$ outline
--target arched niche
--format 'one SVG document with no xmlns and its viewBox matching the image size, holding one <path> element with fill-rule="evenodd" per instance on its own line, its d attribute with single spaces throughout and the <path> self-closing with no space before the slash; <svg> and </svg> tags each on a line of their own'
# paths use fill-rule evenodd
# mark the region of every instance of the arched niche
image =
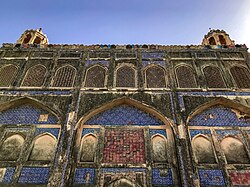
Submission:
<svg viewBox="0 0 250 187">
<path fill-rule="evenodd" d="M 135 82 L 135 69 L 132 67 L 128 65 L 123 65 L 119 67 L 116 71 L 116 82 L 115 80 L 116 84 L 116 87 L 135 87 L 136 83 Z"/>
<path fill-rule="evenodd" d="M 97 144 L 97 139 L 94 135 L 90 134 L 89 134 L 85 136 L 84 136 L 81 141 L 81 148 L 80 161 L 83 162 L 94 162 L 95 160 L 95 156 Z"/>
<path fill-rule="evenodd" d="M 0 87 L 9 87 L 12 83 L 13 82 L 15 77 L 17 73 L 17 69 L 19 69 L 14 65 L 7 65 L 5 66 L 0 68 Z"/>
<path fill-rule="evenodd" d="M 215 41 L 214 37 L 210 37 L 209 40 L 209 44 L 212 45 L 216 45 L 216 41 Z"/>
<path fill-rule="evenodd" d="M 71 87 L 73 86 L 76 74 L 76 70 L 73 66 L 69 65 L 65 65 L 65 66 L 58 68 L 55 74 L 55 75 L 52 86 L 55 87 Z"/>
<path fill-rule="evenodd" d="M 17 160 L 22 149 L 24 143 L 24 139 L 21 135 L 17 134 L 16 134 L 8 137 L 4 140 L 0 148 L 0 160 L 7 161 L 13 161 Z"/>
<path fill-rule="evenodd" d="M 212 66 L 205 66 L 207 67 L 203 68 L 203 71 L 207 82 L 207 86 L 210 88 L 224 88 L 226 87 L 220 71 L 218 67 Z"/>
<path fill-rule="evenodd" d="M 92 87 L 101 88 L 105 86 L 106 69 L 103 67 L 99 65 L 94 65 L 96 66 L 93 66 L 87 69 L 86 73 L 84 86 L 87 87 Z"/>
<path fill-rule="evenodd" d="M 219 37 L 220 44 L 223 45 L 227 45 L 225 37 L 222 35 L 217 36 Z"/>
<path fill-rule="evenodd" d="M 46 67 L 40 64 L 33 66 L 30 68 L 28 70 L 26 74 L 22 83 L 22 86 L 27 87 L 41 87 L 43 85 L 45 77 L 46 71 Z"/>
<path fill-rule="evenodd" d="M 229 164 L 248 164 L 249 162 L 249 158 L 244 145 L 239 139 L 232 137 L 225 137 L 221 142 L 221 148 L 223 151 L 226 157 L 228 165 Z"/>
<path fill-rule="evenodd" d="M 193 68 L 190 67 L 185 65 L 181 65 L 176 68 L 176 75 L 178 83 L 178 87 L 181 88 L 197 88 L 197 85 L 195 76 Z"/>
<path fill-rule="evenodd" d="M 151 140 L 153 155 L 153 161 L 156 162 L 167 162 L 167 144 L 166 140 L 163 136 L 159 135 L 154 135 L 156 136 L 153 136 Z"/>
<path fill-rule="evenodd" d="M 210 141 L 210 140 L 205 137 L 201 135 L 197 135 L 192 141 L 193 151 L 195 156 L 198 163 L 206 163 L 211 164 L 216 163 L 215 157 L 214 154 L 212 145 Z"/>
<path fill-rule="evenodd" d="M 146 86 L 148 88 L 164 88 L 166 87 L 165 70 L 161 67 L 157 65 L 153 65 L 146 68 L 145 72 Z"/>
<path fill-rule="evenodd" d="M 245 67 L 241 66 L 233 66 L 230 70 L 231 73 L 236 83 L 239 88 L 250 88 L 250 74 L 249 70 Z"/>
<path fill-rule="evenodd" d="M 132 182 L 129 180 L 125 178 L 121 178 L 123 179 L 119 179 L 114 181 L 107 185 L 107 187 L 141 187 L 141 186 L 137 184 Z"/>
<path fill-rule="evenodd" d="M 53 158 L 56 150 L 56 146 L 57 142 L 54 136 L 53 136 L 49 134 L 44 134 L 39 136 L 34 140 L 33 146 L 29 159 L 31 161 L 51 161 Z"/>
<path fill-rule="evenodd" d="M 32 35 L 30 33 L 26 35 L 23 41 L 24 44 L 28 44 L 30 41 L 32 37 Z"/>
</svg>

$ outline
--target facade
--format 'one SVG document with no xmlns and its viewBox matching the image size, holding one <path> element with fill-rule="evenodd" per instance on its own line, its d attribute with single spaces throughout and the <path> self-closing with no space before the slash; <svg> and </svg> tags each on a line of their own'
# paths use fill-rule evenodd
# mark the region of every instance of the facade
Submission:
<svg viewBox="0 0 250 187">
<path fill-rule="evenodd" d="M 3 44 L 0 50 L 0 186 L 61 186 L 140 187 L 158 187 L 173 186 L 177 187 L 210 186 L 250 186 L 250 75 L 249 70 L 250 56 L 245 45 L 237 45 L 224 30 L 211 30 L 204 38 L 201 45 L 179 46 L 149 45 L 63 45 L 49 44 L 46 35 L 40 30 L 26 30 L 15 44 Z"/>
</svg>

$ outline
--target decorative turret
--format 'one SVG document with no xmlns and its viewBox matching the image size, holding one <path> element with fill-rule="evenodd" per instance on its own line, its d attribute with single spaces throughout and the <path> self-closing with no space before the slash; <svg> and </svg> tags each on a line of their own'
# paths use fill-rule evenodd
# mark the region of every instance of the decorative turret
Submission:
<svg viewBox="0 0 250 187">
<path fill-rule="evenodd" d="M 210 30 L 204 37 L 203 42 L 202 40 L 202 45 L 216 45 L 227 46 L 225 45 L 230 46 L 234 46 L 235 44 L 235 42 L 234 41 L 230 39 L 229 35 L 223 30 Z"/>
<path fill-rule="evenodd" d="M 17 41 L 16 44 L 25 44 L 23 45 L 28 44 L 26 45 L 30 44 L 39 45 L 44 45 L 48 44 L 48 39 L 46 35 L 42 32 L 42 28 L 34 30 L 26 30 Z"/>
</svg>

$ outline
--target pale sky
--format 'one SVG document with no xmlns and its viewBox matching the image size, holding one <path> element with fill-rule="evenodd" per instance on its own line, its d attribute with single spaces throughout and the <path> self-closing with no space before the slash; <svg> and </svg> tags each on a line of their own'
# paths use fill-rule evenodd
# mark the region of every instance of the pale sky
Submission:
<svg viewBox="0 0 250 187">
<path fill-rule="evenodd" d="M 45 0 L 41 1 L 27 0 L 9 0 L 1 2 L 0 21 L 1 21 L 0 38 L 0 43 L 15 43 L 21 34 L 27 29 L 36 29 L 42 27 L 45 34 L 47 34 L 50 43 L 55 44 L 145 44 L 183 45 L 196 44 L 200 44 L 204 35 L 211 29 L 224 29 L 237 44 L 246 44 L 250 48 L 250 0 L 177 0 L 173 1 L 167 0 Z"/>
</svg>

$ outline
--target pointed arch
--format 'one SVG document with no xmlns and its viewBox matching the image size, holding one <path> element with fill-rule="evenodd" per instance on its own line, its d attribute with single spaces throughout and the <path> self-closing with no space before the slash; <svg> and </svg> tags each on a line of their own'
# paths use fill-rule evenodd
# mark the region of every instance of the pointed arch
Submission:
<svg viewBox="0 0 250 187">
<path fill-rule="evenodd" d="M 212 66 L 207 66 L 203 68 L 204 75 L 207 83 L 207 86 L 210 88 L 225 88 L 226 86 L 224 80 L 220 71 L 218 67 Z"/>
<path fill-rule="evenodd" d="M 197 88 L 197 84 L 195 76 L 195 73 L 192 67 L 185 65 L 181 65 L 179 66 L 175 69 L 176 73 L 177 83 L 178 81 L 178 87 L 181 88 Z"/>
<path fill-rule="evenodd" d="M 12 85 L 10 84 L 12 84 L 17 73 L 18 67 L 14 65 L 10 64 L 8 65 L 6 65 L 0 68 L 0 87 L 8 87 Z"/>
<path fill-rule="evenodd" d="M 213 147 L 211 142 L 208 138 L 200 134 L 195 137 L 194 137 L 192 141 L 193 151 L 195 156 L 198 163 L 207 163 L 211 164 L 216 163 L 215 156 L 213 151 Z"/>
<path fill-rule="evenodd" d="M 209 45 L 216 45 L 216 41 L 215 41 L 214 37 L 210 37 L 209 40 Z"/>
<path fill-rule="evenodd" d="M 106 68 L 100 65 L 95 65 L 90 67 L 89 67 L 86 72 L 84 84 L 85 87 L 92 87 L 101 88 L 105 87 L 106 78 L 106 74 L 107 70 Z"/>
<path fill-rule="evenodd" d="M 45 75 L 47 71 L 45 66 L 40 64 L 38 64 L 33 66 L 28 69 L 24 78 L 21 86 L 26 87 L 41 87 L 43 85 L 45 77 Z"/>
<path fill-rule="evenodd" d="M 91 134 L 88 134 L 84 136 L 81 141 L 80 161 L 83 162 L 94 162 L 95 160 L 95 156 L 97 144 L 97 139 L 95 135 Z"/>
<path fill-rule="evenodd" d="M 3 161 L 16 161 L 18 158 L 23 146 L 25 140 L 24 137 L 19 134 L 15 134 L 5 138 L 5 139 L 2 144 L 0 148 L 0 160 Z"/>
<path fill-rule="evenodd" d="M 227 137 L 225 137 L 221 142 L 221 147 L 225 155 L 228 164 L 246 164 L 250 163 L 250 161 L 244 145 L 239 139 L 229 136 Z"/>
<path fill-rule="evenodd" d="M 136 100 L 126 97 L 121 97 L 123 98 L 116 99 L 104 105 L 93 110 L 79 119 L 79 120 L 77 123 L 76 128 L 79 128 L 80 125 L 83 124 L 93 116 L 113 108 L 117 106 L 126 105 L 134 107 L 140 110 L 150 114 L 161 121 L 165 124 L 167 129 L 172 131 L 173 130 L 175 134 L 177 130 L 177 128 L 173 122 L 162 114 L 152 107 L 148 105 L 146 105 Z"/>
<path fill-rule="evenodd" d="M 158 65 L 148 65 L 150 66 L 146 67 L 144 71 L 146 83 L 146 87 L 149 88 L 165 88 L 166 86 L 166 73 L 163 67 L 162 67 Z"/>
<path fill-rule="evenodd" d="M 133 65 L 127 64 L 122 64 L 116 69 L 115 76 L 115 87 L 136 87 L 136 71 Z"/>
<path fill-rule="evenodd" d="M 57 69 L 55 74 L 52 86 L 55 87 L 73 87 L 76 74 L 76 68 L 72 66 L 67 64 L 67 65 L 61 67 Z"/>
<path fill-rule="evenodd" d="M 220 44 L 223 45 L 227 45 L 225 37 L 222 35 L 217 36 L 219 37 Z"/>
<path fill-rule="evenodd" d="M 49 133 L 46 133 L 39 135 L 35 138 L 33 142 L 33 146 L 29 159 L 31 161 L 51 161 L 53 158 L 55 154 L 57 142 L 56 138 L 51 134 Z"/>
<path fill-rule="evenodd" d="M 199 114 L 200 114 L 211 108 L 218 106 L 222 106 L 226 108 L 232 108 L 230 109 L 235 110 L 234 112 L 238 111 L 239 112 L 248 115 L 246 116 L 250 116 L 250 108 L 243 105 L 232 100 L 226 98 L 220 97 L 221 98 L 217 98 L 203 104 L 193 110 L 189 115 L 187 119 L 187 123 L 189 123 L 191 119 L 192 119 Z M 238 115 L 237 112 L 236 115 Z"/>
<path fill-rule="evenodd" d="M 153 153 L 153 161 L 157 163 L 158 162 L 167 162 L 167 143 L 166 138 L 161 135 L 157 134 L 155 135 L 151 138 L 152 149 Z"/>
<path fill-rule="evenodd" d="M 8 101 L 4 103 L 0 104 L 0 112 L 2 112 L 12 108 L 17 107 L 24 105 L 29 105 L 34 107 L 37 108 L 47 111 L 57 118 L 59 121 L 58 123 L 60 123 L 60 118 L 61 114 L 57 111 L 50 107 L 33 98 L 27 97 L 21 97 L 23 98 L 14 99 L 10 101 Z"/>
<path fill-rule="evenodd" d="M 234 66 L 230 68 L 230 71 L 234 80 L 235 80 L 236 84 L 239 88 L 250 88 L 250 74 L 249 70 L 245 67 L 241 66 Z"/>
</svg>

